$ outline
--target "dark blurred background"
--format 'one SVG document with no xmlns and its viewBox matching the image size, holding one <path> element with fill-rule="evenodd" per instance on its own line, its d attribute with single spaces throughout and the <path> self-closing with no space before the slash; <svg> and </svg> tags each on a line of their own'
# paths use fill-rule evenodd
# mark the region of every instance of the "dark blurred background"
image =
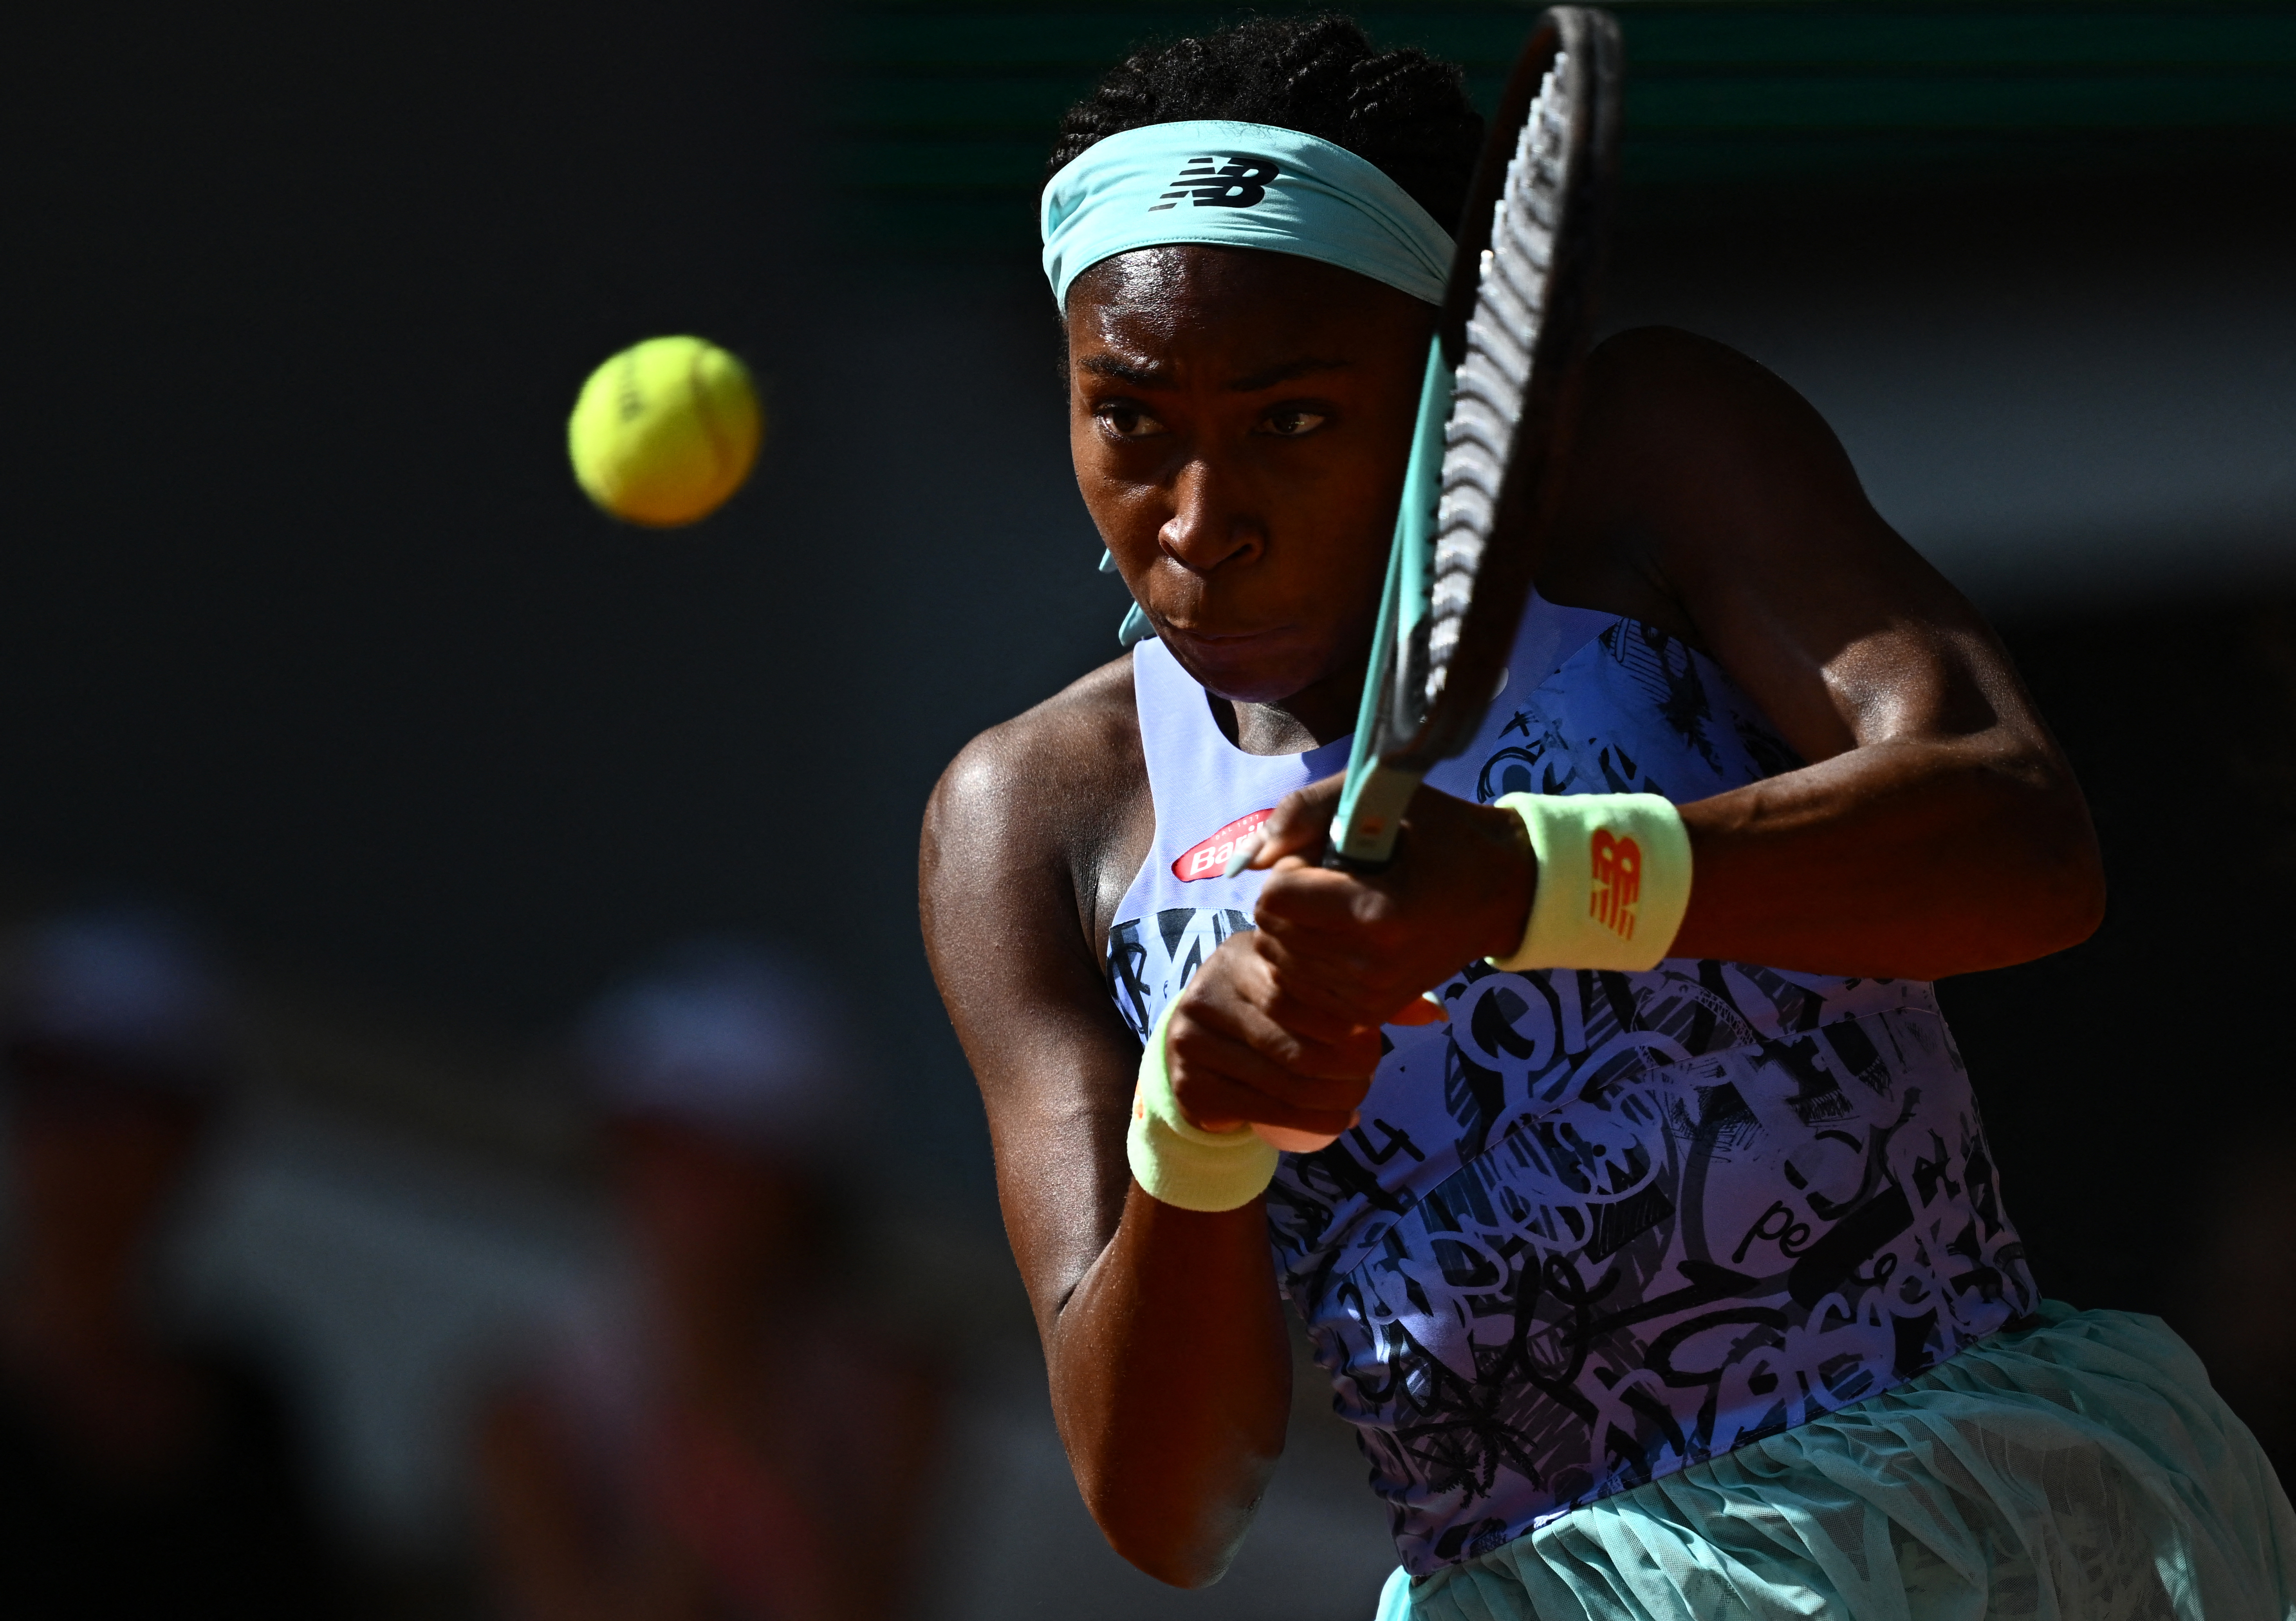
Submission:
<svg viewBox="0 0 2296 1621">
<path fill-rule="evenodd" d="M 1269 1516 L 1231 1582 L 1202 1598 L 1167 1597 L 1100 1549 L 1067 1480 L 995 1212 L 980 1112 L 915 942 L 912 859 L 923 796 L 963 740 L 1110 656 L 1122 604 L 1071 484 L 1032 205 L 1055 117 L 1135 40 L 1210 27 L 1234 11 L 1161 3 L 594 4 L 455 8 L 51 8 L 12 24 L 4 128 L 6 398 L 0 405 L 0 905 L 19 919 L 124 894 L 201 919 L 239 962 L 254 1057 L 168 1254 L 180 1312 L 267 1357 L 303 1419 L 313 1478 L 365 1614 L 487 1614 L 468 1436 L 525 1324 L 592 1278 L 612 1241 L 594 1116 L 558 1057 L 570 1021 L 629 964 L 680 938 L 735 930 L 796 948 L 840 986 L 881 1096 L 860 1185 L 885 1303 L 955 1380 L 941 1503 L 907 1539 L 931 1550 L 919 1614 L 1232 1615 L 1365 1615 L 1388 1559 L 1357 1460 L 1310 1397 Z M 2044 1287 L 2078 1303 L 2165 1312 L 2287 1467 L 2296 1466 L 2296 1133 L 2278 975 L 2296 857 L 2296 4 L 1622 1 L 1631 78 L 1611 324 L 1679 323 L 1739 345 L 1806 392 L 1837 426 L 1881 510 L 1995 617 L 2085 777 L 2112 863 L 2111 920 L 2075 952 L 1945 988 Z M 761 376 L 772 427 L 757 476 L 720 515 L 675 535 L 619 528 L 586 506 L 566 469 L 563 419 L 588 369 L 636 338 L 680 331 L 728 345 Z M 1517 5 L 1389 3 L 1357 9 L 1373 37 L 1464 60 L 1487 103 L 1529 21 Z"/>
</svg>

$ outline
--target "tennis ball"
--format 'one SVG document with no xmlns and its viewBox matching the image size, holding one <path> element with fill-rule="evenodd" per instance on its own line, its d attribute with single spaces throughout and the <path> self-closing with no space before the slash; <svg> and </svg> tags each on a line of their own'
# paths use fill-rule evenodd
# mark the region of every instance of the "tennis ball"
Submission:
<svg viewBox="0 0 2296 1621">
<path fill-rule="evenodd" d="M 650 338 L 612 357 L 590 375 L 578 399 L 567 427 L 570 452 L 578 483 L 602 509 L 627 522 L 651 527 L 672 527 L 695 523 L 718 508 L 742 485 L 751 467 L 764 432 L 763 416 L 746 367 L 727 351 L 694 336 Z"/>
</svg>

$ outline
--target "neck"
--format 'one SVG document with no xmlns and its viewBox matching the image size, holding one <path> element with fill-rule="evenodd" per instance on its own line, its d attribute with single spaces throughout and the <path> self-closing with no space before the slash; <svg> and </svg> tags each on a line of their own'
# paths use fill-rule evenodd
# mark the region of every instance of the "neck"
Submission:
<svg viewBox="0 0 2296 1621">
<path fill-rule="evenodd" d="M 1344 671 L 1317 681 L 1283 700 L 1266 703 L 1245 703 L 1213 697 L 1212 705 L 1216 719 L 1234 745 L 1245 753 L 1267 756 L 1303 753 L 1349 735 L 1355 728 L 1365 675 L 1365 663 L 1356 662 Z"/>
</svg>

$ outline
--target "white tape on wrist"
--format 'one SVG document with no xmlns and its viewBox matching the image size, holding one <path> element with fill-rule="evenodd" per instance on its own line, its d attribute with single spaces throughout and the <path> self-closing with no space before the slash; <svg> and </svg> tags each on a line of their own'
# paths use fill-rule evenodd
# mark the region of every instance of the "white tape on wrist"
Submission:
<svg viewBox="0 0 2296 1621">
<path fill-rule="evenodd" d="M 1653 967 L 1667 956 L 1685 914 L 1691 892 L 1692 854 L 1689 837 L 1676 806 L 1660 795 L 1641 794 L 1569 795 L 1510 794 L 1495 803 L 1522 817 L 1538 864 L 1537 887 L 1523 943 L 1512 956 L 1488 959 L 1506 971 L 1554 967 L 1641 971 Z"/>
</svg>

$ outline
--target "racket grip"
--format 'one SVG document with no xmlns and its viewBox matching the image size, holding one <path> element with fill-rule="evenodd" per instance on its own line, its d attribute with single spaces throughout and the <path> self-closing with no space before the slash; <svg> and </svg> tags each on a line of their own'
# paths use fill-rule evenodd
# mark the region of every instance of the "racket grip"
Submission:
<svg viewBox="0 0 2296 1621">
<path fill-rule="evenodd" d="M 1357 875 L 1371 875 L 1385 870 L 1392 859 L 1370 860 L 1349 858 L 1340 852 L 1336 830 L 1327 844 L 1321 863 L 1325 869 L 1343 871 Z M 1223 871 L 1223 876 L 1232 878 L 1246 870 L 1259 851 L 1260 840 L 1255 837 L 1239 845 Z"/>
<path fill-rule="evenodd" d="M 1254 1123 L 1251 1129 L 1261 1140 L 1280 1151 L 1302 1154 L 1318 1152 L 1337 1140 L 1337 1134 L 1324 1134 L 1261 1123 Z"/>
<path fill-rule="evenodd" d="M 1423 766 L 1373 759 L 1360 766 L 1353 764 L 1328 836 L 1325 866 L 1336 869 L 1366 874 L 1383 870 L 1393 858 L 1405 814 L 1425 774 Z"/>
</svg>

